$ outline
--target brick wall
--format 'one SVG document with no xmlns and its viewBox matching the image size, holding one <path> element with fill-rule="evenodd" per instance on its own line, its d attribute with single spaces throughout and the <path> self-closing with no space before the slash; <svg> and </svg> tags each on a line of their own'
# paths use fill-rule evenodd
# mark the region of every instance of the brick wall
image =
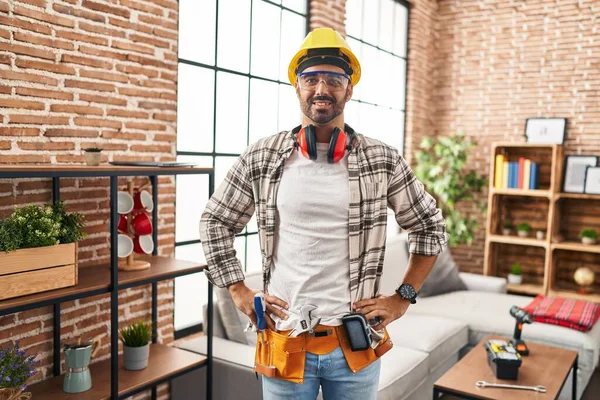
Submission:
<svg viewBox="0 0 600 400">
<path fill-rule="evenodd" d="M 104 147 L 103 160 L 173 160 L 175 156 L 178 0 L 55 0 L 0 1 L 0 163 L 80 163 L 84 162 L 81 149 L 90 146 Z M 79 257 L 82 267 L 109 261 L 108 242 L 108 178 L 98 179 L 65 179 L 61 181 L 61 198 L 67 202 L 68 210 L 86 214 L 88 238 L 81 243 Z M 52 317 L 50 307 L 0 317 L 0 345 L 5 345 L 9 339 L 18 340 L 27 350 L 40 352 L 41 367 L 35 380 L 52 376 Z M 79 338 L 88 339 L 103 334 L 102 348 L 96 360 L 108 358 L 110 350 L 109 296 L 104 295 L 62 304 L 62 342 Z M 4 218 L 18 204 L 50 202 L 50 180 L 0 180 L 0 213 Z M 174 179 L 167 177 L 159 179 L 159 254 L 172 254 L 174 239 Z M 142 318 L 149 320 L 151 305 L 149 286 L 122 291 L 119 295 L 121 324 Z M 159 285 L 159 341 L 165 343 L 173 341 L 173 283 L 165 282 Z M 167 398 L 167 386 L 160 388 L 161 398 Z"/>
<path fill-rule="evenodd" d="M 435 86 L 431 118 L 434 124 L 434 133 L 441 135 L 451 135 L 461 130 L 478 141 L 479 146 L 470 163 L 477 170 L 488 175 L 490 146 L 493 141 L 525 141 L 523 136 L 526 117 L 568 117 L 565 154 L 600 154 L 600 108 L 598 54 L 600 47 L 597 16 L 600 11 L 600 3 L 590 0 L 547 1 L 537 0 L 507 1 L 439 0 L 439 10 L 436 17 L 438 42 L 435 54 Z M 456 248 L 453 252 L 462 270 L 482 273 L 484 234 L 483 227 L 473 245 Z M 480 217 L 481 224 L 485 228 L 485 218 Z"/>
</svg>

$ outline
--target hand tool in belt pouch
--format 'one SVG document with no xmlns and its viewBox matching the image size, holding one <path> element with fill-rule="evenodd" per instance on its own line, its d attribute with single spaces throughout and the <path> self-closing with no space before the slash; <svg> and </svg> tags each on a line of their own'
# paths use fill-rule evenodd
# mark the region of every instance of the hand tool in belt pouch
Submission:
<svg viewBox="0 0 600 400">
<path fill-rule="evenodd" d="M 261 336 L 261 340 L 265 341 L 264 340 L 264 330 L 267 328 L 265 310 L 266 312 L 266 304 L 265 299 L 263 293 L 257 293 L 254 298 L 254 307 L 257 319 L 257 330 Z"/>
<path fill-rule="evenodd" d="M 288 335 L 290 337 L 296 337 L 301 334 L 307 332 L 313 332 L 314 328 L 320 324 L 321 318 L 317 318 L 313 319 L 312 315 L 312 311 L 316 310 L 318 306 L 308 304 L 301 306 L 300 311 L 299 319 L 296 325 Z M 297 316 L 298 315 L 290 311 L 288 314 L 292 314 Z"/>
</svg>

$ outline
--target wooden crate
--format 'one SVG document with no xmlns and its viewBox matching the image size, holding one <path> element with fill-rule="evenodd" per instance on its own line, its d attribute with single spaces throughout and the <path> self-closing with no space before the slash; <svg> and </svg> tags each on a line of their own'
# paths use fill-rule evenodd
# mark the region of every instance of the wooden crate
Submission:
<svg viewBox="0 0 600 400">
<path fill-rule="evenodd" d="M 9 252 L 0 252 L 0 300 L 32 294 L 65 287 L 77 285 L 78 277 L 77 243 L 68 243 L 54 246 L 22 249 Z"/>
</svg>

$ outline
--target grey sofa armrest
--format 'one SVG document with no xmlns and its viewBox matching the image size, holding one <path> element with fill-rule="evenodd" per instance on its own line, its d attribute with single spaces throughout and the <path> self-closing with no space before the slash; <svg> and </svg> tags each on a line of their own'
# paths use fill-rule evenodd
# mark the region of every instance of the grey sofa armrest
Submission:
<svg viewBox="0 0 600 400">
<path fill-rule="evenodd" d="M 507 286 L 507 280 L 504 278 L 489 276 L 485 276 L 476 274 L 461 272 L 460 271 L 459 275 L 461 279 L 466 285 L 468 290 L 473 291 L 493 292 L 498 293 L 506 293 L 507 291 L 506 284 Z"/>
</svg>

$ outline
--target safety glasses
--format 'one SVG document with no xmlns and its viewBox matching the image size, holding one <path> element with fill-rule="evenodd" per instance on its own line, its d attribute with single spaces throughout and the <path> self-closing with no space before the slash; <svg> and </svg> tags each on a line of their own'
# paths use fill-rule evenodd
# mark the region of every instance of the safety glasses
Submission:
<svg viewBox="0 0 600 400">
<path fill-rule="evenodd" d="M 297 75 L 297 80 L 301 90 L 315 90 L 320 83 L 323 81 L 330 91 L 334 92 L 345 91 L 351 78 L 347 74 L 328 71 L 311 71 L 309 72 L 302 72 Z"/>
</svg>

